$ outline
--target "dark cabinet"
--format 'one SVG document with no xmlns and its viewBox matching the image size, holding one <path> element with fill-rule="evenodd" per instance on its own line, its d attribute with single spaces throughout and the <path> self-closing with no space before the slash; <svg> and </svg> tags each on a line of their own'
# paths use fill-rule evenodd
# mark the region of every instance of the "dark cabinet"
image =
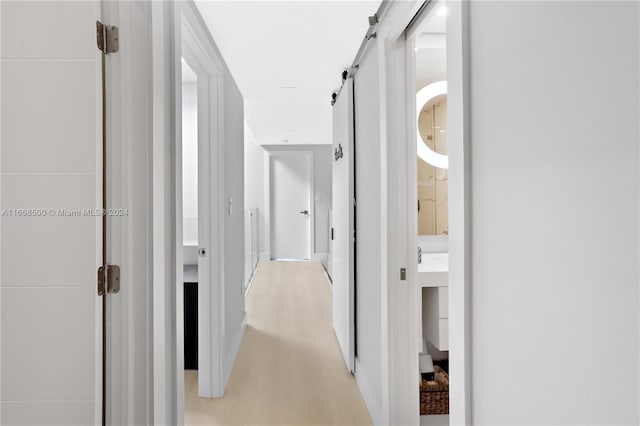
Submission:
<svg viewBox="0 0 640 426">
<path fill-rule="evenodd" d="M 184 366 L 185 370 L 198 370 L 198 282 L 185 282 L 184 286 Z"/>
</svg>

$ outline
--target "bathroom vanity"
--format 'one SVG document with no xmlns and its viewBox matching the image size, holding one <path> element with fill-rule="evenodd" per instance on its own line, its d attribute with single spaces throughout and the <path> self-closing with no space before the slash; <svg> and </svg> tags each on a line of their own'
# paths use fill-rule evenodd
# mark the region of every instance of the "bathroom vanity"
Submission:
<svg viewBox="0 0 640 426">
<path fill-rule="evenodd" d="M 432 346 L 428 352 L 433 352 L 435 347 L 441 354 L 447 352 L 449 347 L 448 306 L 448 298 L 449 254 L 444 252 L 434 253 L 426 253 L 422 252 L 420 256 L 421 263 L 417 265 L 417 281 L 420 291 L 420 306 L 421 320 L 418 325 L 420 331 L 419 335 L 421 339 L 420 345 L 426 345 L 427 340 Z M 420 416 L 420 426 L 443 426 L 449 424 L 449 414 L 429 414 Z M 425 352 L 427 347 L 422 347 Z"/>
<path fill-rule="evenodd" d="M 448 351 L 448 253 L 422 253 L 422 263 L 418 264 L 417 282 L 422 289 L 421 305 L 422 319 L 422 331 L 421 336 L 427 339 L 440 351 Z"/>
</svg>

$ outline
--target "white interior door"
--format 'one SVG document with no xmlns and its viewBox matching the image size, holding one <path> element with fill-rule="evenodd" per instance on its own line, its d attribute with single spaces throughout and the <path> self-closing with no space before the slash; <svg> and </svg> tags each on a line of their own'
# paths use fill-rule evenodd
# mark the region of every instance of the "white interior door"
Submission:
<svg viewBox="0 0 640 426">
<path fill-rule="evenodd" d="M 310 259 L 312 205 L 311 200 L 311 152 L 279 152 L 270 154 L 270 165 L 269 169 L 270 177 L 270 196 L 271 258 L 297 260 Z"/>
<path fill-rule="evenodd" d="M 102 305 L 97 293 L 96 274 L 101 261 L 101 217 L 90 213 L 101 206 L 101 59 L 96 43 L 96 22 L 100 17 L 100 1 L 69 2 L 47 1 L 40 2 L 2 1 L 0 5 L 1 108 L 0 217 L 0 353 L 0 425 L 99 424 L 101 419 L 101 373 Z"/>
<path fill-rule="evenodd" d="M 332 249 L 333 319 L 334 329 L 348 369 L 353 373 L 355 361 L 355 322 L 354 309 L 355 305 L 354 254 L 354 234 L 355 230 L 354 213 L 354 137 L 353 104 L 353 80 L 348 78 L 333 107 L 333 173 L 332 190 L 332 234 L 333 242 Z"/>
<path fill-rule="evenodd" d="M 212 281 L 214 277 L 212 263 L 216 255 L 211 244 L 211 233 L 213 224 L 211 213 L 211 190 L 215 178 L 211 174 L 211 145 L 212 138 L 210 132 L 211 120 L 210 107 L 212 103 L 209 79 L 204 67 L 197 69 L 198 81 L 197 85 L 198 95 L 197 150 L 197 207 L 198 215 L 197 228 L 198 250 L 197 256 L 198 276 L 198 385 L 200 397 L 222 396 L 218 381 L 219 375 L 214 365 L 218 362 L 219 350 L 212 348 L 212 334 L 218 329 L 211 326 L 213 320 L 218 328 L 219 326 L 216 313 L 212 312 L 214 293 L 212 289 Z"/>
</svg>

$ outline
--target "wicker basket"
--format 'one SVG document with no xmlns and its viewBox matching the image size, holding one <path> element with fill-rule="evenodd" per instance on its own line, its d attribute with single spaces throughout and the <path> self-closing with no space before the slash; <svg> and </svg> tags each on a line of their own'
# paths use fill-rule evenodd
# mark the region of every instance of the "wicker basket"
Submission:
<svg viewBox="0 0 640 426">
<path fill-rule="evenodd" d="M 422 380 L 420 386 L 420 415 L 445 414 L 449 414 L 449 392 L 448 377 L 444 371 L 436 367 L 436 381 L 428 381 Z"/>
</svg>

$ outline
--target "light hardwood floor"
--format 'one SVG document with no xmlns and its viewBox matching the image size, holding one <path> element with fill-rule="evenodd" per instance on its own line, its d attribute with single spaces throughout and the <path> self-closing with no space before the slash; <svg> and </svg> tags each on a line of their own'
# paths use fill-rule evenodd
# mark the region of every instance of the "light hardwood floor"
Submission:
<svg viewBox="0 0 640 426">
<path fill-rule="evenodd" d="M 263 262 L 259 267 L 247 300 L 247 329 L 224 397 L 219 399 L 206 399 L 197 397 L 197 371 L 185 371 L 185 422 L 186 426 L 205 425 L 370 425 L 371 421 L 353 376 L 346 369 L 332 326 L 331 288 L 320 262 Z"/>
</svg>

